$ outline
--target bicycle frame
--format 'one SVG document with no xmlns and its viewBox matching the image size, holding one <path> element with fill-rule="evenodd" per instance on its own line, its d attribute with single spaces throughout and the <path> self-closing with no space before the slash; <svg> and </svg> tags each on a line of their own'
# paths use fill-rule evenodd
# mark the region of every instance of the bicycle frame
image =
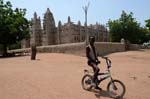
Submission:
<svg viewBox="0 0 150 99">
<path fill-rule="evenodd" d="M 107 72 L 105 73 L 98 73 L 98 77 L 99 76 L 105 75 L 105 77 L 103 77 L 99 80 L 100 79 L 96 79 L 98 80 L 98 84 L 104 80 L 108 78 L 110 78 L 111 83 L 113 80 L 111 76 L 110 70 L 109 69 L 111 66 L 111 60 L 106 57 L 101 57 L 106 60 L 107 68 Z"/>
<path fill-rule="evenodd" d="M 111 81 L 113 80 L 111 76 L 110 70 L 106 70 L 109 72 L 105 73 L 99 73 L 98 76 L 100 76 L 102 77 L 99 81 L 99 78 L 98 80 L 98 84 L 104 80 L 108 78 L 110 78 L 110 82 Z M 103 75 L 105 75 L 105 77 L 103 77 L 102 76 Z"/>
<path fill-rule="evenodd" d="M 105 73 L 98 73 L 98 76 L 106 75 L 100 79 L 96 79 L 98 80 L 98 84 L 102 82 L 104 80 L 108 78 L 110 78 L 111 83 L 113 81 L 113 77 L 112 79 L 111 74 L 109 69 L 111 66 L 111 60 L 106 57 L 101 57 L 106 60 L 107 68 L 107 72 Z M 84 74 L 89 74 L 89 71 L 88 70 L 84 70 Z"/>
<path fill-rule="evenodd" d="M 111 66 L 111 60 L 106 57 L 101 57 L 106 60 L 107 68 L 107 72 L 105 73 L 98 73 L 98 77 L 99 76 L 105 75 L 106 76 L 100 79 L 101 80 L 97 79 L 98 80 L 98 84 L 99 84 L 104 80 L 108 78 L 110 78 L 110 82 L 112 83 L 114 88 L 116 89 L 116 87 L 113 82 L 113 77 L 112 79 L 111 74 L 109 69 Z"/>
</svg>

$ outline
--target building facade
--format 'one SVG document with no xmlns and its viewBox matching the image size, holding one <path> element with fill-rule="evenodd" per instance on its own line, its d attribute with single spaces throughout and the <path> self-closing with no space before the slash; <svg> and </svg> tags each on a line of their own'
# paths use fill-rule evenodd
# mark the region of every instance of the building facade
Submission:
<svg viewBox="0 0 150 99">
<path fill-rule="evenodd" d="M 81 23 L 79 20 L 77 24 L 74 24 L 71 20 L 70 16 L 68 17 L 68 21 L 65 23 L 63 25 L 61 21 L 59 21 L 57 26 L 58 27 L 56 27 L 54 18 L 52 13 L 48 7 L 47 10 L 45 14 L 44 13 L 43 26 L 41 26 L 41 22 L 40 17 L 38 17 L 36 13 L 34 13 L 34 17 L 31 19 L 32 23 L 32 25 L 30 28 L 30 33 L 31 37 L 30 40 L 24 40 L 22 43 L 22 47 L 24 48 L 31 47 L 29 46 L 33 43 L 37 45 L 38 46 L 42 46 L 53 45 L 62 44 L 71 43 L 84 42 L 86 38 L 86 36 L 85 25 L 81 25 Z M 109 35 L 107 29 L 104 25 L 101 25 L 97 23 L 96 24 L 88 26 L 87 27 L 87 31 L 89 35 L 89 36 L 93 36 L 95 37 L 97 42 L 108 42 L 109 40 Z"/>
</svg>

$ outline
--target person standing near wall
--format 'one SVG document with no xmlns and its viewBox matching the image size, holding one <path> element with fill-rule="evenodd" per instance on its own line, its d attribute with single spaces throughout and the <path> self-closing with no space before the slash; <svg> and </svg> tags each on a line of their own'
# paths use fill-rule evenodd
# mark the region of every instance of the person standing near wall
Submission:
<svg viewBox="0 0 150 99">
<path fill-rule="evenodd" d="M 31 46 L 31 60 L 36 60 L 36 55 L 37 51 L 36 46 L 37 45 L 33 44 Z"/>
</svg>

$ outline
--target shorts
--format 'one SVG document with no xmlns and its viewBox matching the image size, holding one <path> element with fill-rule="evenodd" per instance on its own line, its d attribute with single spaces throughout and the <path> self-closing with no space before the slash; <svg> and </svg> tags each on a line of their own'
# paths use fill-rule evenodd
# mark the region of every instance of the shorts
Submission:
<svg viewBox="0 0 150 99">
<path fill-rule="evenodd" d="M 90 60 L 89 59 L 87 63 L 91 68 L 92 66 L 92 68 L 95 73 L 96 67 L 95 69 L 93 65 L 95 65 L 93 64 L 98 65 L 96 63 Z"/>
<path fill-rule="evenodd" d="M 97 63 L 95 63 L 90 60 L 89 59 L 87 63 L 89 66 L 94 66 L 92 65 Z"/>
</svg>

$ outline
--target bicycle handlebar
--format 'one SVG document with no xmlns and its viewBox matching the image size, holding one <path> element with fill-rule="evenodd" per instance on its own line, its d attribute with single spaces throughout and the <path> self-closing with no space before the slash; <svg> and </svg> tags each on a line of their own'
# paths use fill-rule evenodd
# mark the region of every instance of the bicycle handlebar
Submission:
<svg viewBox="0 0 150 99">
<path fill-rule="evenodd" d="M 103 59 L 108 59 L 108 57 L 102 56 Z"/>
<path fill-rule="evenodd" d="M 111 61 L 112 60 L 108 59 L 108 57 L 102 56 L 101 58 L 105 59 L 107 64 L 107 65 L 108 70 L 111 66 Z"/>
</svg>

